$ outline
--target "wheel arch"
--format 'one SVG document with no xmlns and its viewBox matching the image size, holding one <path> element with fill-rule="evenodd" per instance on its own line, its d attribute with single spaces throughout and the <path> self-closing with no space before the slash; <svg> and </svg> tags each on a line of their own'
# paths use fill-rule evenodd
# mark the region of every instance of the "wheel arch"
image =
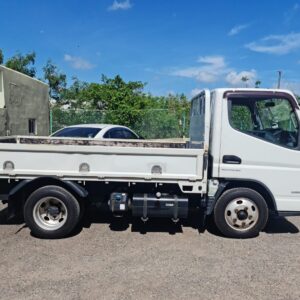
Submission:
<svg viewBox="0 0 300 300">
<path fill-rule="evenodd" d="M 269 209 L 269 210 L 277 212 L 277 207 L 275 199 L 272 193 L 268 187 L 263 183 L 259 181 L 248 179 L 239 180 L 233 179 L 226 179 L 221 181 L 220 188 L 222 189 L 221 191 L 217 190 L 217 197 L 215 198 L 218 198 L 226 191 L 233 188 L 249 188 L 254 190 L 258 192 L 265 200 Z"/>
<path fill-rule="evenodd" d="M 20 211 L 29 195 L 36 190 L 41 187 L 49 185 L 55 185 L 64 188 L 80 201 L 88 197 L 88 191 L 83 187 L 77 183 L 70 181 L 65 181 L 55 176 L 49 177 L 39 177 L 32 180 L 26 180 L 28 179 L 23 180 L 18 184 L 11 189 L 8 196 L 8 213 L 10 218 L 18 214 L 18 211 Z"/>
</svg>

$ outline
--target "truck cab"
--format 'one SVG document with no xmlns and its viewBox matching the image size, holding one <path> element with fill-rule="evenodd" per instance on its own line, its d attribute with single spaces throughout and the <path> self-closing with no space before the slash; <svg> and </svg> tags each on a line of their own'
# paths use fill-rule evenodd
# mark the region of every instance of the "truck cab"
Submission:
<svg viewBox="0 0 300 300">
<path fill-rule="evenodd" d="M 227 196 L 231 189 L 237 197 L 227 203 L 223 210 L 224 217 L 215 217 L 216 224 L 220 218 L 233 228 L 240 231 L 241 235 L 249 230 L 254 219 L 259 219 L 264 212 L 260 212 L 258 206 L 245 195 L 245 189 L 257 192 L 264 199 L 269 211 L 274 211 L 281 215 L 299 215 L 300 209 L 300 187 L 299 183 L 300 171 L 299 116 L 299 106 L 295 97 L 290 91 L 282 90 L 252 89 L 216 89 L 209 94 L 211 111 L 209 152 L 210 162 L 209 180 L 217 185 L 219 191 L 215 195 L 217 199 L 214 207 L 216 211 L 218 202 L 222 202 L 221 194 Z M 212 185 L 211 191 L 215 191 L 216 187 Z M 225 226 L 219 224 L 220 229 Z M 251 217 L 245 219 L 245 215 Z"/>
</svg>

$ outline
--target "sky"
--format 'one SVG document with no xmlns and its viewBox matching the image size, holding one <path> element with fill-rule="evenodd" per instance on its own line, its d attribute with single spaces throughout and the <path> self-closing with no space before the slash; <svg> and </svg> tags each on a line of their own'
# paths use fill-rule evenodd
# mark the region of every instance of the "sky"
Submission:
<svg viewBox="0 0 300 300">
<path fill-rule="evenodd" d="M 203 88 L 230 87 L 240 87 L 246 84 L 240 80 L 245 75 L 249 80 L 248 85 L 253 87 L 257 80 L 261 81 L 261 87 L 272 88 L 277 86 L 278 70 L 282 71 L 281 87 L 290 89 L 300 95 L 300 1 L 281 0 L 239 1 L 229 0 L 223 1 L 175 0 L 53 0 L 49 1 L 33 0 L 0 0 L 0 47 L 7 59 L 18 52 L 23 53 L 35 51 L 37 56 L 36 65 L 38 76 L 42 76 L 41 70 L 49 58 L 68 76 L 70 84 L 72 76 L 76 76 L 81 80 L 91 82 L 99 82 L 102 74 L 111 77 L 119 74 L 126 81 L 141 81 L 147 83 L 145 90 L 154 95 L 165 95 L 171 93 L 183 93 L 190 97 Z"/>
</svg>

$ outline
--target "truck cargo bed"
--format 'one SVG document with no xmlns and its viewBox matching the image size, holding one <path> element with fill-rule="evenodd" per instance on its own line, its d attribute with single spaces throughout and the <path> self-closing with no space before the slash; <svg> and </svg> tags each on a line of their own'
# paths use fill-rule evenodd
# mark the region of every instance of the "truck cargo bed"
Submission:
<svg viewBox="0 0 300 300">
<path fill-rule="evenodd" d="M 132 140 L 128 141 L 114 140 L 105 141 L 101 140 L 43 137 L 32 137 L 16 136 L 0 138 L 0 178 L 6 177 L 20 179 L 33 178 L 41 176 L 56 176 L 63 179 L 76 180 L 143 182 L 162 182 L 175 183 L 183 186 L 190 185 L 189 192 L 199 192 L 203 174 L 203 163 L 204 149 L 188 149 L 185 142 L 180 142 L 141 140 Z"/>
</svg>

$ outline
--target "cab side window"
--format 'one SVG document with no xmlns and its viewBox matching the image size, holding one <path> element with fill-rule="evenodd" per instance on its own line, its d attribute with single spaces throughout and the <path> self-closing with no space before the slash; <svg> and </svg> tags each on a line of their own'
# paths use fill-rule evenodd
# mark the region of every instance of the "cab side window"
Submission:
<svg viewBox="0 0 300 300">
<path fill-rule="evenodd" d="M 237 130 L 275 144 L 290 148 L 295 148 L 298 144 L 298 133 L 299 129 L 298 120 L 292 106 L 287 99 L 262 99 L 252 98 L 235 98 L 229 99 L 229 120 L 232 127 Z"/>
<path fill-rule="evenodd" d="M 251 113 L 250 108 L 246 105 L 234 105 L 232 106 L 231 115 L 231 120 L 233 127 L 241 131 L 246 131 L 253 130 L 255 126 L 254 125 L 251 117 Z"/>
</svg>

